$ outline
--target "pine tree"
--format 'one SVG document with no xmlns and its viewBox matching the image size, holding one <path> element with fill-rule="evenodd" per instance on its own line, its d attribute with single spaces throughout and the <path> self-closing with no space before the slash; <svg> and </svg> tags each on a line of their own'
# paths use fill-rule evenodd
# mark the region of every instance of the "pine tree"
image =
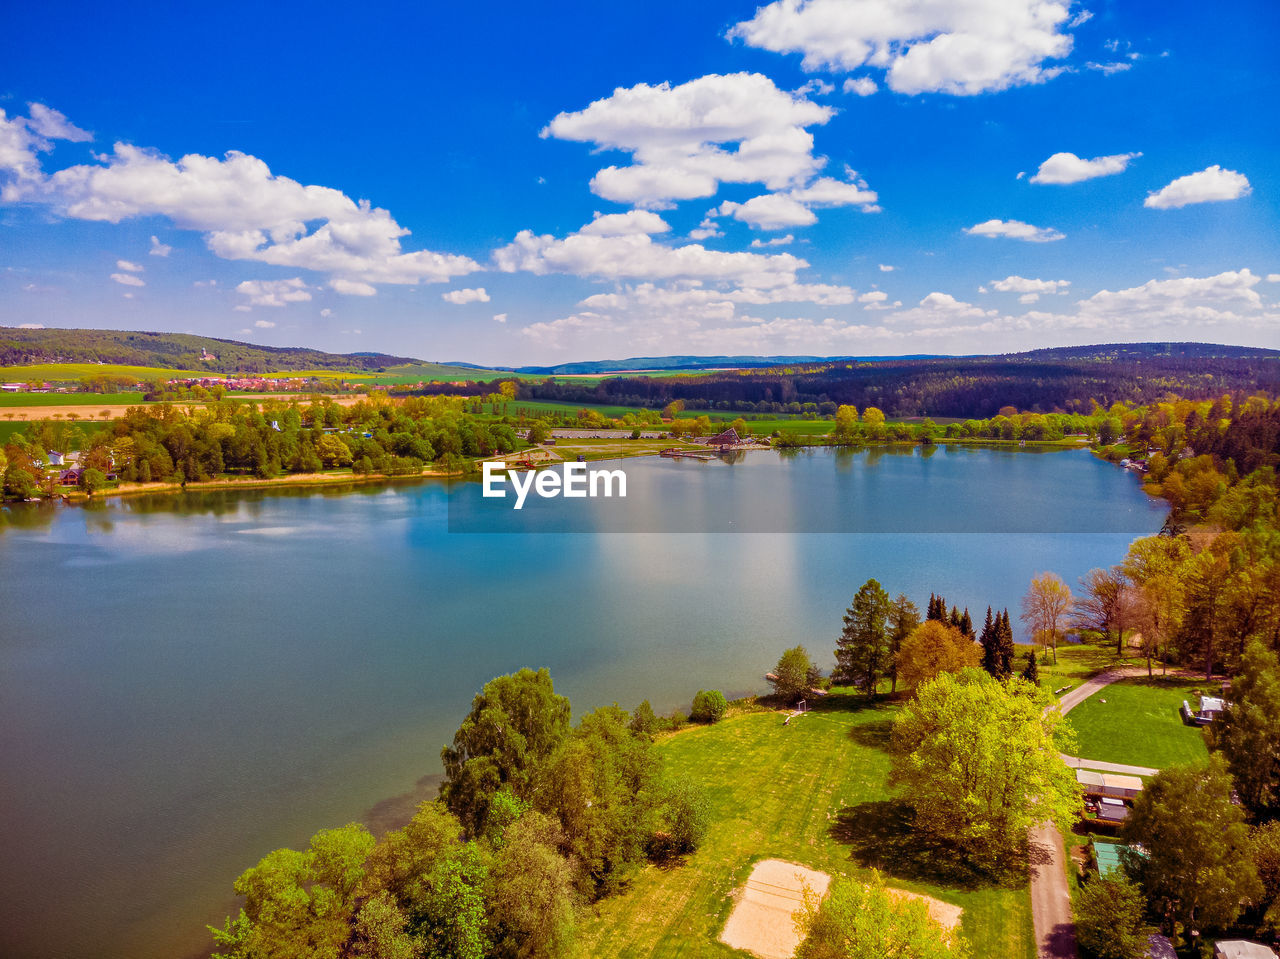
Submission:
<svg viewBox="0 0 1280 959">
<path fill-rule="evenodd" d="M 1027 651 L 1027 664 L 1022 673 L 1022 677 L 1032 683 L 1038 685 L 1038 664 L 1034 649 Z"/>
<path fill-rule="evenodd" d="M 971 641 L 975 640 L 975 635 L 971 616 L 966 606 L 961 616 L 959 622 L 959 626 L 961 633 L 967 637 Z"/>
<path fill-rule="evenodd" d="M 887 622 L 889 634 L 889 643 L 887 673 L 892 682 L 891 693 L 896 693 L 897 677 L 897 657 L 903 643 L 920 624 L 918 608 L 904 594 L 900 594 L 890 607 Z"/>
<path fill-rule="evenodd" d="M 1002 678 L 997 620 L 993 620 L 992 608 L 988 606 L 986 617 L 979 641 L 983 651 L 983 669 L 994 677 Z"/>
<path fill-rule="evenodd" d="M 945 623 L 947 619 L 947 611 L 945 599 L 941 594 L 937 595 L 931 594 L 930 607 L 926 618 L 929 620 L 934 620 Z"/>
<path fill-rule="evenodd" d="M 998 643 L 1001 678 L 1007 678 L 1013 674 L 1014 668 L 1014 659 L 1016 653 L 1008 609 L 1006 608 L 998 619 Z"/>
<path fill-rule="evenodd" d="M 835 652 L 837 663 L 836 675 L 841 682 L 857 684 L 865 693 L 874 694 L 877 681 L 889 669 L 889 634 L 887 622 L 892 601 L 876 579 L 869 579 L 859 590 L 843 618 L 844 625 Z"/>
<path fill-rule="evenodd" d="M 949 617 L 949 625 L 958 630 L 960 630 L 961 622 L 960 616 L 956 606 L 952 604 Z"/>
</svg>

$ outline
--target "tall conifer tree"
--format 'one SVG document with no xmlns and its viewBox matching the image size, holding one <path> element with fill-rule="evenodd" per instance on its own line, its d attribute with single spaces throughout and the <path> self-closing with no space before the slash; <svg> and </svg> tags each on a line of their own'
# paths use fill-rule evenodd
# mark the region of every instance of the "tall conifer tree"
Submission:
<svg viewBox="0 0 1280 959">
<path fill-rule="evenodd" d="M 1016 652 L 1008 609 L 1006 607 L 999 619 L 998 642 L 1002 677 L 1006 678 L 1012 675 L 1014 670 L 1014 660 Z"/>
<path fill-rule="evenodd" d="M 875 579 L 869 579 L 859 590 L 843 618 L 844 625 L 835 650 L 838 681 L 857 684 L 867 694 L 875 694 L 877 680 L 889 672 L 890 638 L 888 624 L 891 602 L 887 593 Z"/>
<path fill-rule="evenodd" d="M 986 617 L 979 641 L 983 651 L 983 667 L 992 677 L 1003 678 L 1001 674 L 1001 663 L 997 619 L 993 619 L 992 608 L 988 606 Z"/>
</svg>

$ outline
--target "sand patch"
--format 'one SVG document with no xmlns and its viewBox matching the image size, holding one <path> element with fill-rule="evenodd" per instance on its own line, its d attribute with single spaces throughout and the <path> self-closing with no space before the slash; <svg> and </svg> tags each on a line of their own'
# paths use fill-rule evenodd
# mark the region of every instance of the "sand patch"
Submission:
<svg viewBox="0 0 1280 959">
<path fill-rule="evenodd" d="M 781 860 L 765 860 L 756 864 L 746 882 L 737 892 L 737 902 L 720 937 L 720 941 L 733 948 L 742 949 L 764 959 L 791 959 L 801 941 L 794 922 L 794 913 L 804 907 L 804 891 L 806 886 L 820 897 L 825 894 L 831 879 L 827 874 Z"/>
<path fill-rule="evenodd" d="M 719 940 L 730 947 L 747 951 L 763 959 L 792 959 L 801 941 L 794 920 L 795 913 L 803 908 L 806 887 L 822 899 L 829 887 L 830 877 L 825 873 L 782 860 L 771 859 L 757 863 L 744 885 L 735 892 L 736 902 Z M 887 891 L 897 899 L 924 902 L 931 919 L 952 931 L 960 926 L 963 908 L 925 895 L 891 888 Z"/>
</svg>

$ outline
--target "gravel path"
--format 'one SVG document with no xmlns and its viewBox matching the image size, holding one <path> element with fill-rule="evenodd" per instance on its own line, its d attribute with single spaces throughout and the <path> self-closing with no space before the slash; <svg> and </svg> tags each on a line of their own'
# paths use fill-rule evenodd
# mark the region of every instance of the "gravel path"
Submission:
<svg viewBox="0 0 1280 959">
<path fill-rule="evenodd" d="M 1078 952 L 1065 864 L 1064 838 L 1052 824 L 1044 823 L 1032 828 L 1029 835 L 1032 909 L 1038 956 L 1042 959 L 1076 959 Z M 1099 690 L 1117 680 L 1146 674 L 1146 667 L 1121 667 L 1098 674 L 1063 695 L 1056 704 L 1064 715 Z M 1158 770 L 1082 759 L 1063 755 L 1066 765 L 1076 768 L 1081 767 L 1131 775 L 1152 775 Z"/>
</svg>

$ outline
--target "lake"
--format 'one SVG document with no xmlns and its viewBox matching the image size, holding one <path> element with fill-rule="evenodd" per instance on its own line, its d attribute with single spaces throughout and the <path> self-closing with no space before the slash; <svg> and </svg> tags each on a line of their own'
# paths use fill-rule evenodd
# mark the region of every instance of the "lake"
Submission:
<svg viewBox="0 0 1280 959">
<path fill-rule="evenodd" d="M 940 448 L 902 452 L 751 453 L 732 463 L 639 459 L 625 461 L 627 500 L 533 500 L 521 511 L 481 497 L 479 483 L 425 482 L 331 490 L 211 491 L 110 501 L 88 507 L 10 506 L 0 511 L 0 836 L 7 859 L 0 880 L 0 954 L 13 959 L 168 959 L 199 954 L 210 942 L 202 926 L 233 911 L 232 880 L 274 847 L 304 845 L 315 830 L 357 820 L 385 826 L 433 791 L 441 751 L 486 679 L 525 666 L 546 666 L 578 712 L 615 701 L 629 709 L 647 697 L 660 712 L 685 708 L 698 688 L 719 688 L 731 696 L 756 691 L 783 649 L 801 642 L 829 667 L 843 612 L 861 583 L 874 575 L 893 596 L 905 591 L 922 609 L 931 590 L 970 610 L 980 624 L 988 603 L 1014 612 L 1031 576 L 1051 568 L 1072 585 L 1091 568 L 1118 562 L 1132 538 L 1157 532 L 1166 514 L 1132 475 L 1082 452 Z"/>
</svg>

